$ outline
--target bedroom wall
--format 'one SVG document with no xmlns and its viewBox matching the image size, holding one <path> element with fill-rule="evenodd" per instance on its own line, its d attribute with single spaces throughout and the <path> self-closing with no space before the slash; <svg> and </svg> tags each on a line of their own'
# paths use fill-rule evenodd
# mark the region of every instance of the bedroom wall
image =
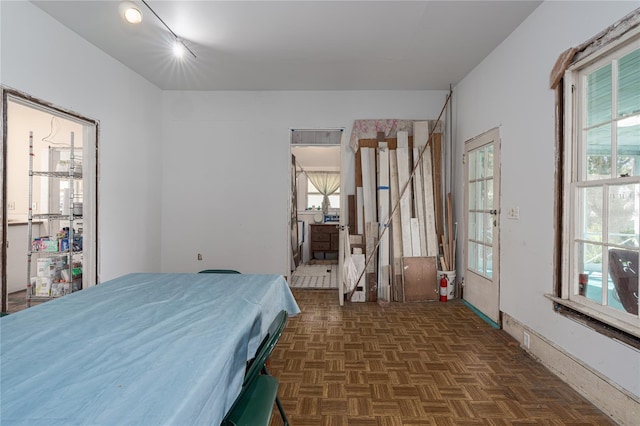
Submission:
<svg viewBox="0 0 640 426">
<path fill-rule="evenodd" d="M 0 47 L 2 53 L 0 67 L 0 84 L 99 121 L 99 183 L 98 206 L 99 236 L 98 247 L 100 280 L 104 281 L 132 271 L 158 271 L 160 267 L 160 163 L 160 131 L 159 126 L 161 91 L 147 81 L 66 28 L 29 2 L 4 2 L 0 3 Z"/>
<path fill-rule="evenodd" d="M 590 38 L 640 5 L 637 1 L 620 2 L 604 1 L 546 1 L 532 15 L 454 89 L 456 188 L 456 215 L 463 218 L 463 192 L 462 187 L 464 142 L 494 127 L 499 127 L 502 141 L 501 182 L 501 233 L 500 268 L 501 310 L 549 344 L 558 348 L 613 384 L 636 396 L 640 396 L 640 355 L 638 351 L 589 329 L 553 312 L 551 303 L 543 294 L 552 292 L 554 180 L 554 92 L 548 88 L 550 71 L 561 52 Z M 517 205 L 520 209 L 520 220 L 506 219 L 506 210 Z"/>
<path fill-rule="evenodd" d="M 251 273 L 275 273 L 288 275 L 289 164 L 290 128 L 345 128 L 345 139 L 349 139 L 354 119 L 382 118 L 432 119 L 438 116 L 446 98 L 446 92 L 412 91 L 278 91 L 174 92 L 168 91 L 163 94 L 163 121 L 162 271 L 195 271 L 209 267 L 229 268 Z M 353 152 L 347 147 L 346 167 L 342 169 L 348 182 L 353 182 Z M 203 261 L 197 262 L 197 253 L 202 253 Z"/>
</svg>

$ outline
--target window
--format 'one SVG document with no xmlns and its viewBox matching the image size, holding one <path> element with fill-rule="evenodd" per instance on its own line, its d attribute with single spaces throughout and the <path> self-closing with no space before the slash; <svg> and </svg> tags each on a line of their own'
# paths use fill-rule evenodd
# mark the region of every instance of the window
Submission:
<svg viewBox="0 0 640 426">
<path fill-rule="evenodd" d="M 562 205 L 563 217 L 561 261 L 561 283 L 558 296 L 579 312 L 633 336 L 640 337 L 640 320 L 638 312 L 638 280 L 640 224 L 640 38 L 636 29 L 636 34 L 626 34 L 625 38 L 612 37 L 608 46 L 580 57 L 571 64 L 565 74 L 564 97 L 564 148 L 562 169 L 564 174 Z"/>
<path fill-rule="evenodd" d="M 323 196 L 315 187 L 307 177 L 307 209 L 312 209 L 314 210 L 321 209 L 322 206 Z M 330 207 L 332 209 L 340 209 L 340 187 L 335 192 L 329 195 Z"/>
</svg>

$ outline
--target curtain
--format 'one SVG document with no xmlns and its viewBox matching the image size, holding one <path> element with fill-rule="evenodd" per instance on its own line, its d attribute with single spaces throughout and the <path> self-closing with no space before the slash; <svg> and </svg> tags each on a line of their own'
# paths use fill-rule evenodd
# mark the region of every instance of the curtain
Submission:
<svg viewBox="0 0 640 426">
<path fill-rule="evenodd" d="M 340 186 L 340 173 L 322 172 L 306 172 L 307 176 L 314 187 L 323 195 L 322 210 L 324 214 L 327 214 L 330 206 L 329 196 L 337 191 Z"/>
</svg>

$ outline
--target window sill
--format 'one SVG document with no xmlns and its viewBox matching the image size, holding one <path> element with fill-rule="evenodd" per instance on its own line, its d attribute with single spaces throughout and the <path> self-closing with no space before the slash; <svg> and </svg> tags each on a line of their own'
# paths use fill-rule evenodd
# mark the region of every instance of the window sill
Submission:
<svg viewBox="0 0 640 426">
<path fill-rule="evenodd" d="M 568 317 L 604 335 L 617 340 L 636 349 L 640 350 L 640 328 L 632 326 L 624 322 L 601 313 L 590 308 L 567 299 L 563 299 L 550 294 L 545 294 L 545 297 L 554 302 L 554 310 L 560 314 Z"/>
</svg>

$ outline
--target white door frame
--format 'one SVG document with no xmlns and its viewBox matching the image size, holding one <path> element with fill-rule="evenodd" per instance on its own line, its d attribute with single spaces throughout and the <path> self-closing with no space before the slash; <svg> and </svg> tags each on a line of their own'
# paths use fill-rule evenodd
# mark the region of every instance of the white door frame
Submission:
<svg viewBox="0 0 640 426">
<path fill-rule="evenodd" d="M 98 165 L 97 161 L 99 124 L 97 120 L 90 119 L 77 113 L 51 104 L 33 97 L 17 90 L 0 87 L 0 96 L 2 105 L 0 109 L 3 113 L 3 126 L 2 139 L 0 143 L 0 207 L 0 219 L 3 223 L 0 227 L 0 257 L 1 263 L 0 280 L 2 284 L 2 308 L 7 308 L 8 284 L 6 275 L 7 253 L 7 204 L 5 188 L 8 184 L 8 177 L 4 169 L 6 160 L 5 156 L 8 143 L 8 130 L 10 118 L 4 109 L 11 103 L 20 104 L 48 115 L 77 123 L 82 126 L 84 195 L 83 204 L 83 289 L 99 283 L 98 230 L 97 216 L 98 190 L 97 178 L 98 174 Z M 27 254 L 24 252 L 25 266 L 25 281 L 26 279 L 26 262 Z"/>
<path fill-rule="evenodd" d="M 345 169 L 347 163 L 346 158 L 346 148 L 349 142 L 349 139 L 344 128 L 340 127 L 333 128 L 329 127 L 323 128 L 303 128 L 303 130 L 342 130 L 342 135 L 340 145 L 340 200 L 339 241 L 338 264 L 337 278 L 338 282 L 338 299 L 341 307 L 344 303 L 344 286 L 342 276 L 343 272 L 344 254 L 344 239 L 348 234 L 348 217 L 346 217 L 348 197 L 345 190 L 347 183 Z M 288 260 L 287 265 L 292 257 L 291 238 L 291 224 L 287 227 L 288 239 Z M 295 129 L 290 127 L 289 132 L 290 137 L 288 145 L 289 164 L 291 160 L 292 150 L 292 146 L 304 146 L 306 145 L 293 144 L 291 138 L 291 131 Z M 289 181 L 289 193 L 288 197 L 290 206 L 292 205 L 290 192 L 291 182 Z M 289 179 L 291 179 L 291 173 L 288 173 Z M 287 215 L 291 217 L 290 210 Z M 336 144 L 330 146 L 339 146 Z M 294 128 L 298 130 L 301 128 Z"/>
<path fill-rule="evenodd" d="M 464 200 L 465 222 L 464 256 L 465 278 L 463 297 L 466 304 L 493 326 L 499 328 L 501 324 L 500 305 L 500 282 L 499 259 L 500 249 L 499 245 L 500 215 L 500 137 L 499 128 L 495 128 L 465 142 L 464 180 L 465 196 Z M 485 160 L 492 152 L 492 165 Z M 476 163 L 474 168 L 473 161 L 484 158 L 481 164 Z M 492 191 L 486 189 L 487 183 L 492 185 Z M 470 199 L 470 194 L 474 195 L 475 203 Z M 478 165 L 484 170 L 479 172 Z M 471 174 L 470 170 L 477 170 Z M 474 190 L 470 188 L 473 184 Z"/>
</svg>

